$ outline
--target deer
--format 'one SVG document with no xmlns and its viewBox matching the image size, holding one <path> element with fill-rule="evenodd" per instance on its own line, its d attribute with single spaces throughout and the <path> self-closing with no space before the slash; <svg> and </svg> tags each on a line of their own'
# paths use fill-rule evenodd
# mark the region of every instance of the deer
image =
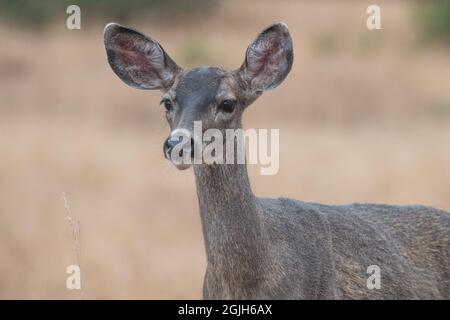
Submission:
<svg viewBox="0 0 450 320">
<path fill-rule="evenodd" d="M 450 215 L 444 211 L 421 205 L 396 206 L 392 205 L 357 203 L 342 205 L 328 205 L 284 198 L 258 198 L 252 191 L 245 163 L 191 163 L 173 163 L 180 170 L 193 167 L 207 263 L 203 286 L 203 299 L 450 299 Z M 172 162 L 174 147 L 195 145 L 197 137 L 192 134 L 193 122 L 202 121 L 203 129 L 214 128 L 221 130 L 242 128 L 242 114 L 263 92 L 278 87 L 287 76 L 293 66 L 293 43 L 287 24 L 280 22 L 267 27 L 251 42 L 246 51 L 243 64 L 237 69 L 231 71 L 218 67 L 203 66 L 185 70 L 176 64 L 157 41 L 136 30 L 113 23 L 107 24 L 103 33 L 108 63 L 116 75 L 126 84 L 134 88 L 146 90 L 160 90 L 167 120 L 171 131 L 163 146 L 163 156 Z M 375 288 L 369 286 L 371 276 L 368 272 L 370 266 L 379 267 L 379 286 Z M 187 133 L 188 139 L 173 138 L 181 130 Z M 186 151 L 188 158 L 195 155 Z"/>
</svg>

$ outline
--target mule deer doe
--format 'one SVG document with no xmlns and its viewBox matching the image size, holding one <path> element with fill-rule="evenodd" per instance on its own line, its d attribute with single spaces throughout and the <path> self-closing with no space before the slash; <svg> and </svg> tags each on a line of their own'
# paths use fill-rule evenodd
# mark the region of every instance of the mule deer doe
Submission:
<svg viewBox="0 0 450 320">
<path fill-rule="evenodd" d="M 423 206 L 396 206 L 369 204 L 331 205 L 304 202 L 285 198 L 273 199 L 258 198 L 252 193 L 245 164 L 203 164 L 193 164 L 207 257 L 207 266 L 203 291 L 205 299 L 385 299 L 450 298 L 450 215 L 443 211 Z M 104 39 L 109 63 L 115 73 L 127 84 L 137 89 L 161 89 L 171 134 L 164 144 L 164 155 L 171 161 L 171 151 L 181 140 L 174 138 L 174 132 L 181 129 L 190 133 L 189 145 L 196 143 L 192 131 L 194 121 L 202 121 L 203 129 L 216 128 L 220 130 L 241 128 L 241 116 L 245 109 L 265 91 L 276 87 L 287 77 L 293 62 L 293 50 L 292 41 L 286 24 L 278 23 L 266 28 L 248 47 L 243 64 L 238 70 L 230 71 L 214 67 L 199 67 L 185 71 L 176 64 L 156 41 L 134 30 L 112 23 L 105 26 Z M 367 286 L 367 267 L 377 264 L 381 271 L 381 288 L 370 290 Z M 187 164 L 176 164 L 179 169 L 188 168 Z"/>
</svg>

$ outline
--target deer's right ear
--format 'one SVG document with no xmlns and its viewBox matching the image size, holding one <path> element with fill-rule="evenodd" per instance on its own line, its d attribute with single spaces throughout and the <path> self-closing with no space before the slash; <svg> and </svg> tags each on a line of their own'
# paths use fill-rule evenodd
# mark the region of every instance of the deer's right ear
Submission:
<svg viewBox="0 0 450 320">
<path fill-rule="evenodd" d="M 277 23 L 263 30 L 247 49 L 244 63 L 238 71 L 238 75 L 246 84 L 250 90 L 257 93 L 277 87 L 286 77 L 290 71 L 293 63 L 293 46 L 291 37 L 286 24 L 282 23 Z"/>
<path fill-rule="evenodd" d="M 130 86 L 139 89 L 167 89 L 171 87 L 177 75 L 181 70 L 177 65 L 165 52 L 159 43 L 137 31 L 124 27 L 114 23 L 110 23 L 105 27 L 104 34 L 104 42 L 110 66 L 120 79 Z"/>
</svg>

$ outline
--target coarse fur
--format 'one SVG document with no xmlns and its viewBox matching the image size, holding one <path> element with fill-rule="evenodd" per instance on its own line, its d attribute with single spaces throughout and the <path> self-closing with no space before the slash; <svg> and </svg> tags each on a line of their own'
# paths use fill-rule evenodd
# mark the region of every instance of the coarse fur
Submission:
<svg viewBox="0 0 450 320">
<path fill-rule="evenodd" d="M 422 206 L 395 206 L 371 204 L 325 205 L 282 198 L 276 199 L 257 198 L 252 192 L 245 164 L 203 164 L 193 165 L 207 257 L 207 268 L 204 283 L 204 298 L 209 299 L 450 299 L 450 215 L 444 211 Z M 220 130 L 241 128 L 242 112 L 266 90 L 274 89 L 285 79 L 293 63 L 292 41 L 286 25 L 279 22 L 267 28 L 250 44 L 241 67 L 233 71 L 212 67 L 200 67 L 186 71 L 176 65 L 157 42 L 134 30 L 110 23 L 105 29 L 105 44 L 110 65 L 117 75 L 126 83 L 135 88 L 161 90 L 165 101 L 169 104 L 166 116 L 172 131 L 183 129 L 192 132 L 194 121 L 202 121 L 203 129 L 216 128 Z M 372 290 L 367 287 L 367 267 L 377 265 L 381 272 L 381 288 Z M 221 111 L 220 106 L 224 100 L 234 100 L 235 108 L 231 114 Z M 164 147 L 166 157 L 171 161 L 169 151 L 172 146 L 166 140 Z"/>
</svg>

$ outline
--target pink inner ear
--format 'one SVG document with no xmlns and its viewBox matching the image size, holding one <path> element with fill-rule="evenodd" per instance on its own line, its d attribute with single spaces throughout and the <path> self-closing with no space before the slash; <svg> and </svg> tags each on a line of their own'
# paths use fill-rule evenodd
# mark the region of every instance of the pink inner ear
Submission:
<svg viewBox="0 0 450 320">
<path fill-rule="evenodd" d="M 116 56 L 123 68 L 134 77 L 143 77 L 149 80 L 160 79 L 160 72 L 164 65 L 164 59 L 163 54 L 159 49 L 155 43 L 147 43 L 139 39 L 126 35 L 121 35 L 117 42 Z"/>
<path fill-rule="evenodd" d="M 274 73 L 281 68 L 283 63 L 285 59 L 281 42 L 279 38 L 275 35 L 271 35 L 261 39 L 257 40 L 254 44 L 250 49 L 248 53 L 247 62 L 249 71 L 254 75 L 252 76 L 264 75 L 267 77 L 271 77 L 272 73 Z"/>
</svg>

